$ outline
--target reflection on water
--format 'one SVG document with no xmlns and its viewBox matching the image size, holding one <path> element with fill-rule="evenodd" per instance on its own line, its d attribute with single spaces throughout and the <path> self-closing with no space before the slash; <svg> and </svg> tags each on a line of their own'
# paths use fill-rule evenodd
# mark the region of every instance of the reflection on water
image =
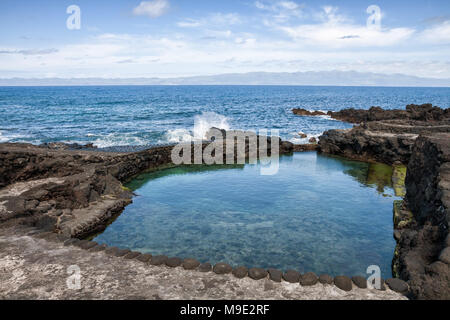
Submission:
<svg viewBox="0 0 450 320">
<path fill-rule="evenodd" d="M 214 263 L 224 261 L 233 265 L 244 265 L 248 267 L 275 267 L 283 270 L 294 269 L 305 272 L 353 275 L 364 275 L 368 265 L 380 265 L 384 277 L 391 276 L 391 263 L 395 242 L 392 236 L 392 202 L 397 199 L 393 183 L 401 184 L 401 178 L 393 179 L 393 169 L 388 166 L 351 161 L 319 155 L 314 152 L 306 152 L 280 158 L 280 171 L 275 176 L 261 176 L 259 164 L 235 166 L 184 166 L 141 175 L 126 186 L 137 193 L 133 203 L 103 233 L 96 237 L 96 241 L 140 251 L 184 258 L 192 257 L 204 262 Z"/>
</svg>

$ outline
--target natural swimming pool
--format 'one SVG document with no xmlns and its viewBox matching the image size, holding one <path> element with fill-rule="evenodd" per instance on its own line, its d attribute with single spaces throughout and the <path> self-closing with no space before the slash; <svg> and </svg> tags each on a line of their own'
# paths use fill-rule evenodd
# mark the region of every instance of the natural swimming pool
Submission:
<svg viewBox="0 0 450 320">
<path fill-rule="evenodd" d="M 183 258 L 191 257 L 203 262 L 226 262 L 233 266 L 243 265 L 248 267 L 277 268 L 281 270 L 293 269 L 303 272 L 327 273 L 331 275 L 365 275 L 368 265 L 379 265 L 383 277 L 391 277 L 391 263 L 395 246 L 392 216 L 393 201 L 399 199 L 401 185 L 395 193 L 391 180 L 392 170 L 389 166 L 352 161 L 320 155 L 313 151 L 280 157 L 280 166 L 278 174 L 271 176 L 260 175 L 260 165 L 184 166 L 143 174 L 126 185 L 137 194 L 131 205 L 102 233 L 93 240 L 98 242 L 157 255 L 161 254 Z"/>
</svg>

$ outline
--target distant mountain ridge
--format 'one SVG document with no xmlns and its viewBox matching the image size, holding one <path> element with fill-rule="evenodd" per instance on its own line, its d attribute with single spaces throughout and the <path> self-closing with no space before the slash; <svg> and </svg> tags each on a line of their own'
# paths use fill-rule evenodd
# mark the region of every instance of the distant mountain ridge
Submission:
<svg viewBox="0 0 450 320">
<path fill-rule="evenodd" d="M 297 72 L 289 73 L 283 72 L 279 73 L 265 72 L 236 73 L 202 76 L 197 76 L 170 78 L 67 78 L 20 78 L 0 79 L 0 86 L 67 86 L 90 85 L 301 85 L 305 86 L 309 85 L 314 86 L 381 86 L 398 87 L 402 86 L 409 87 L 450 87 L 450 79 L 445 79 L 425 78 L 400 74 L 391 74 L 367 73 L 352 71 L 321 71 L 317 72 Z"/>
</svg>

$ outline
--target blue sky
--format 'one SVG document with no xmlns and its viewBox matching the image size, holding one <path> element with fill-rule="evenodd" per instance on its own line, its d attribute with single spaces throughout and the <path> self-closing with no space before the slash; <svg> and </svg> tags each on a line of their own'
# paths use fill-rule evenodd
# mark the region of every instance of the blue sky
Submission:
<svg viewBox="0 0 450 320">
<path fill-rule="evenodd" d="M 170 77 L 258 71 L 275 72 L 349 70 L 364 72 L 396 73 L 437 78 L 450 78 L 450 1 L 363 1 L 293 1 L 261 0 L 257 1 L 165 0 L 136 1 L 132 0 L 39 0 L 0 0 L 0 78 L 19 77 L 61 77 L 65 78 L 84 77 L 126 78 L 133 77 Z M 81 30 L 70 30 L 66 27 L 67 7 L 74 4 L 81 8 Z M 367 27 L 367 20 L 370 15 L 366 11 L 371 4 L 380 8 L 381 19 L 379 27 Z"/>
</svg>

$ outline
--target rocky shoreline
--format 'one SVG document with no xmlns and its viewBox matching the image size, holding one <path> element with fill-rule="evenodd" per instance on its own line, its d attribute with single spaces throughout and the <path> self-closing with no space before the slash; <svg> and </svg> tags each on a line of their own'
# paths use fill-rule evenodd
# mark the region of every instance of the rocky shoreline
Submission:
<svg viewBox="0 0 450 320">
<path fill-rule="evenodd" d="M 426 105 L 410 107 L 404 112 L 394 112 L 396 120 L 366 121 L 350 130 L 332 130 L 324 133 L 317 145 L 297 145 L 279 140 L 280 154 L 316 150 L 326 153 L 359 160 L 408 165 L 405 202 L 397 204 L 394 218 L 396 229 L 394 235 L 398 243 L 393 264 L 393 273 L 407 282 L 389 278 L 385 283 L 392 289 L 415 298 L 449 298 L 449 239 L 448 234 L 449 212 L 449 113 L 442 109 Z M 54 144 L 39 145 L 0 143 L 0 227 L 4 230 L 20 230 L 19 226 L 32 226 L 31 237 L 41 234 L 43 239 L 64 241 L 65 244 L 88 250 L 98 247 L 99 251 L 107 251 L 106 247 L 83 239 L 106 228 L 109 221 L 120 213 L 132 200 L 133 194 L 121 184 L 141 173 L 150 170 L 158 170 L 173 166 L 170 155 L 174 146 L 155 147 L 136 152 L 103 152 L 90 146 Z M 164 265 L 171 267 L 196 264 L 194 269 L 212 271 L 217 274 L 232 273 L 236 278 L 249 277 L 255 280 L 268 279 L 299 283 L 303 286 L 330 283 L 345 291 L 357 287 L 364 288 L 364 281 L 358 278 L 320 276 L 310 273 L 303 275 L 291 270 L 285 273 L 275 270 L 233 268 L 225 264 L 219 264 L 206 270 L 206 264 L 161 256 L 151 257 L 146 261 L 153 265 Z M 126 256 L 135 259 L 144 255 L 117 248 L 109 248 L 108 252 L 119 257 Z M 371 110 L 358 117 L 372 120 Z M 268 150 L 273 140 L 268 137 L 267 144 Z M 208 147 L 210 143 L 203 143 L 202 150 Z M 245 150 L 249 156 L 248 138 Z"/>
<path fill-rule="evenodd" d="M 450 214 L 450 109 L 443 109 L 426 104 L 421 106 L 415 105 L 408 105 L 405 110 L 384 110 L 378 107 L 373 107 L 368 110 L 358 110 L 350 109 L 324 114 L 339 120 L 359 124 L 348 130 L 329 130 L 320 137 L 318 148 L 319 152 L 346 157 L 352 159 L 371 162 L 381 162 L 391 165 L 402 164 L 407 165 L 406 194 L 404 202 L 394 204 L 394 236 L 397 241 L 393 262 L 393 274 L 409 283 L 412 297 L 419 299 L 450 299 L 450 238 L 449 234 Z M 317 112 L 312 113 L 303 109 L 293 109 L 294 114 L 302 116 L 315 116 Z"/>
</svg>

